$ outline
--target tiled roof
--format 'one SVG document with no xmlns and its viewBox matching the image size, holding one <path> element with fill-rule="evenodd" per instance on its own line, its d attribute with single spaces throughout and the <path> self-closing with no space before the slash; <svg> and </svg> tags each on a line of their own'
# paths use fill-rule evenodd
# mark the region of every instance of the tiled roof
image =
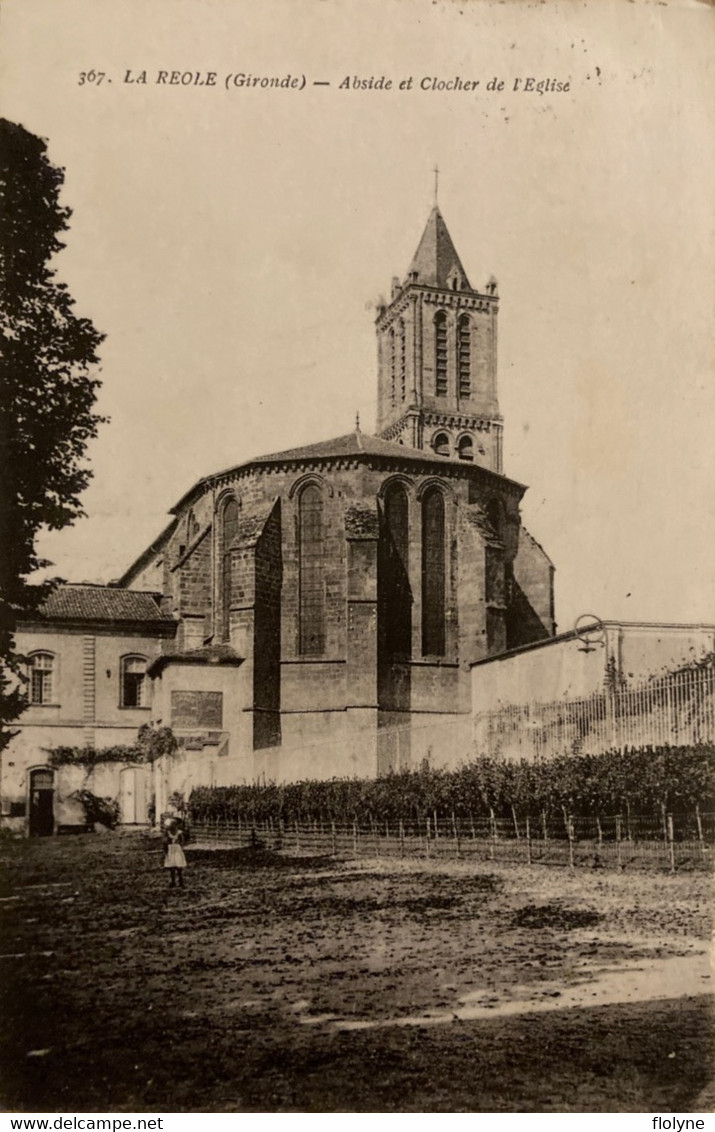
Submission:
<svg viewBox="0 0 715 1132">
<path fill-rule="evenodd" d="M 168 665 L 172 663 L 206 665 L 232 665 L 237 666 L 243 663 L 244 658 L 229 644 L 221 643 L 182 651 L 166 652 L 155 658 L 148 669 L 149 674 L 153 676 L 158 674 Z"/>
<path fill-rule="evenodd" d="M 268 465 L 321 459 L 358 458 L 368 456 L 381 457 L 430 464 L 434 467 L 456 466 L 466 472 L 471 470 L 525 491 L 524 485 L 478 464 L 466 462 L 455 456 L 445 457 L 428 450 L 419 449 L 363 433 L 358 429 L 350 433 L 334 439 L 253 458 L 200 479 L 183 495 L 170 510 L 176 515 L 187 503 L 208 486 L 243 471 Z M 120 581 L 124 582 L 132 577 L 149 556 L 147 551 L 126 571 Z"/>
<path fill-rule="evenodd" d="M 477 464 L 467 463 L 456 456 L 444 457 L 426 449 L 419 449 L 367 434 L 357 430 L 340 437 L 304 446 L 256 457 L 207 477 L 197 482 L 172 509 L 176 512 L 199 488 L 232 473 L 258 466 L 305 460 L 373 456 L 430 463 L 435 466 L 456 465 L 465 470 L 476 469 L 491 476 L 496 476 L 504 482 L 507 478 Z M 519 485 L 515 481 L 507 481 Z"/>
<path fill-rule="evenodd" d="M 39 608 L 40 619 L 83 621 L 120 622 L 173 622 L 173 618 L 168 614 L 162 612 L 158 604 L 159 595 L 141 591 L 135 591 L 108 586 L 81 584 L 68 584 L 57 587 Z"/>
<path fill-rule="evenodd" d="M 357 429 L 355 431 L 340 437 L 317 443 L 255 458 L 251 463 L 256 464 L 272 463 L 321 457 L 326 458 L 335 458 L 368 455 L 426 459 L 444 463 L 443 459 L 430 452 L 416 449 L 364 433 Z"/>
</svg>

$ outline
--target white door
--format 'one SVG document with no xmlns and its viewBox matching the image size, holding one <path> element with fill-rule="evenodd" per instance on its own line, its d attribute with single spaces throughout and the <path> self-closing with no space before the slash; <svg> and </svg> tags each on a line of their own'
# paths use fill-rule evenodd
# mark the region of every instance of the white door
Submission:
<svg viewBox="0 0 715 1132">
<path fill-rule="evenodd" d="M 119 796 L 121 820 L 122 824 L 145 824 L 147 820 L 148 773 L 146 767 L 124 767 L 120 773 L 120 792 Z"/>
</svg>

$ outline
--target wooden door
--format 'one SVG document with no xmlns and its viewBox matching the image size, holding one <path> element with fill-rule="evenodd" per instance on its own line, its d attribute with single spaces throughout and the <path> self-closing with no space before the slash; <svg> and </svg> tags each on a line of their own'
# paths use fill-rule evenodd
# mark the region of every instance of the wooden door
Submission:
<svg viewBox="0 0 715 1132">
<path fill-rule="evenodd" d="M 54 832 L 54 774 L 52 770 L 46 769 L 38 769 L 31 772 L 30 781 L 30 801 L 29 830 L 30 836 L 51 836 Z"/>
</svg>

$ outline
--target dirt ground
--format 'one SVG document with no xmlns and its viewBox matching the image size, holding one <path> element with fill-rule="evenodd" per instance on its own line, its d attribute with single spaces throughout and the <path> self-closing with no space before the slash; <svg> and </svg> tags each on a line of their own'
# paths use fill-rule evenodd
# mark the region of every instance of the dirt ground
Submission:
<svg viewBox="0 0 715 1132">
<path fill-rule="evenodd" d="M 189 846 L 185 889 L 170 891 L 156 837 L 126 833 L 9 843 L 2 849 L 1 1033 L 2 1101 L 5 1111 L 386 1112 L 710 1111 L 713 1019 L 708 947 L 711 928 L 711 877 L 702 873 L 624 875 L 594 871 L 411 861 L 342 862 Z"/>
</svg>

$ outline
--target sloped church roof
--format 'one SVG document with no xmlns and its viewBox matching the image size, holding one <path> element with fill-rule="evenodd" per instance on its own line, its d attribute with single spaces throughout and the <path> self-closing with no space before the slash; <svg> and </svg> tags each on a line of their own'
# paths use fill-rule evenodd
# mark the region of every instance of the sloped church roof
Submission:
<svg viewBox="0 0 715 1132">
<path fill-rule="evenodd" d="M 446 290 L 449 286 L 455 266 L 466 286 L 471 289 L 469 282 L 445 222 L 436 204 L 431 212 L 418 247 L 408 271 L 408 281 L 417 274 L 417 283 Z"/>
<path fill-rule="evenodd" d="M 171 509 L 171 514 L 176 514 L 193 498 L 207 487 L 226 477 L 268 465 L 279 465 L 324 460 L 351 458 L 355 459 L 375 457 L 394 460 L 427 463 L 436 468 L 458 468 L 466 474 L 478 475 L 510 486 L 522 495 L 527 488 L 519 482 L 478 464 L 467 463 L 457 458 L 441 456 L 427 449 L 416 449 L 400 443 L 363 433 L 357 428 L 352 432 L 340 437 L 275 453 L 254 457 L 246 461 L 200 479 L 185 493 Z"/>
</svg>

